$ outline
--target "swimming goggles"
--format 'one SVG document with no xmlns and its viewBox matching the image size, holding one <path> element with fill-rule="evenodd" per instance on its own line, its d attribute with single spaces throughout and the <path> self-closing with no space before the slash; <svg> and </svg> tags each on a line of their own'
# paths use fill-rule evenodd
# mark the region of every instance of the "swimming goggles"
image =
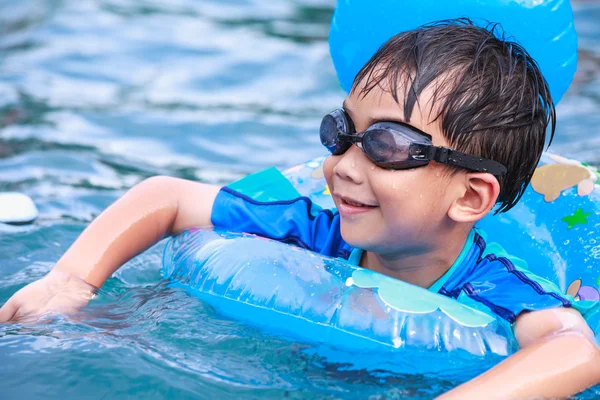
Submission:
<svg viewBox="0 0 600 400">
<path fill-rule="evenodd" d="M 324 117 L 320 127 L 320 138 L 323 145 L 334 155 L 342 155 L 355 143 L 367 156 L 373 163 L 382 168 L 396 170 L 408 169 L 426 166 L 431 161 L 463 168 L 471 171 L 492 173 L 496 177 L 504 175 L 507 171 L 505 166 L 495 161 L 463 153 L 444 147 L 433 146 L 431 136 L 412 126 L 401 122 L 382 121 L 371 125 L 366 131 L 357 133 L 353 122 L 345 110 L 341 108 L 333 111 Z"/>
</svg>

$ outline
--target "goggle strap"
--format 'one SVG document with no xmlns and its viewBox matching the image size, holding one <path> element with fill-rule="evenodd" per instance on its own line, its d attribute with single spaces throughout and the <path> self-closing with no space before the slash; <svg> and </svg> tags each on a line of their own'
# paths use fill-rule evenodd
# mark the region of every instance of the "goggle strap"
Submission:
<svg viewBox="0 0 600 400">
<path fill-rule="evenodd" d="M 430 153 L 430 159 L 443 164 L 453 165 L 477 172 L 488 172 L 495 176 L 501 176 L 506 174 L 507 170 L 505 166 L 495 161 L 474 156 L 446 148 L 447 147 L 438 147 L 432 146 Z"/>
</svg>

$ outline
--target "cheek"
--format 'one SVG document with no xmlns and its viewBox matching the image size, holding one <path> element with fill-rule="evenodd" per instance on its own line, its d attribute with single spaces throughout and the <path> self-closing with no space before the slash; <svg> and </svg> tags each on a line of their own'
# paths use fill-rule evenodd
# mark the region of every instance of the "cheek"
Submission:
<svg viewBox="0 0 600 400">
<path fill-rule="evenodd" d="M 378 168 L 371 173 L 370 181 L 373 190 L 381 203 L 388 207 L 401 204 L 411 198 L 412 194 L 419 190 L 419 183 L 421 182 L 420 175 L 417 170 L 383 170 Z"/>
<path fill-rule="evenodd" d="M 415 186 L 415 179 L 412 178 L 412 171 L 390 171 L 376 170 L 372 175 L 371 184 L 374 193 L 379 203 L 381 213 L 388 231 L 393 231 L 404 228 L 414 212 L 414 195 L 418 190 Z"/>
<path fill-rule="evenodd" d="M 381 205 L 381 210 L 386 221 L 390 222 L 391 227 L 400 226 L 410 226 L 414 229 L 422 226 L 424 221 L 436 221 L 443 217 L 447 210 L 444 192 L 448 183 L 436 176 L 430 176 L 425 169 L 417 170 L 385 171 L 386 176 L 382 176 L 374 183 L 373 188 Z"/>
</svg>

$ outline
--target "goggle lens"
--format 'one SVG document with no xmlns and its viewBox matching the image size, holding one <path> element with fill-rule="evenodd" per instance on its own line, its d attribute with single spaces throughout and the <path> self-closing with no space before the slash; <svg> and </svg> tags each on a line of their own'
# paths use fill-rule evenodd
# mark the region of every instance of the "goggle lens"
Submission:
<svg viewBox="0 0 600 400">
<path fill-rule="evenodd" d="M 362 147 L 365 152 L 373 162 L 378 163 L 399 162 L 407 160 L 409 157 L 409 151 L 410 142 L 401 136 L 393 133 L 387 130 L 379 129 L 372 129 L 365 132 L 362 142 Z"/>
<path fill-rule="evenodd" d="M 340 155 L 346 152 L 352 144 L 338 139 L 338 134 L 350 134 L 354 132 L 350 131 L 353 127 L 344 114 L 344 110 L 336 110 L 322 118 L 320 129 L 320 139 L 322 144 L 334 155 Z"/>
</svg>

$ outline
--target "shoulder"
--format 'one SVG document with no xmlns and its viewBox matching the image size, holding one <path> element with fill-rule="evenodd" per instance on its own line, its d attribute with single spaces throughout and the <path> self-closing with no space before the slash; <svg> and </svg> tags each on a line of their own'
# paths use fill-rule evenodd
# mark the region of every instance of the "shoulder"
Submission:
<svg viewBox="0 0 600 400">
<path fill-rule="evenodd" d="M 212 209 L 211 221 L 216 228 L 229 231 L 250 233 L 291 244 L 329 256 L 340 257 L 347 259 L 352 248 L 347 245 L 341 236 L 338 213 L 327 209 L 322 209 L 311 201 L 308 197 L 300 196 L 283 198 L 276 197 L 264 192 L 259 196 L 252 196 L 225 186 L 218 194 Z"/>
<path fill-rule="evenodd" d="M 274 223 L 286 221 L 290 222 L 294 221 L 298 226 L 311 221 L 329 227 L 339 219 L 339 214 L 327 209 L 323 209 L 313 203 L 308 197 L 300 196 L 290 198 L 266 197 L 264 194 L 260 200 L 250 196 L 242 192 L 224 186 L 217 195 L 213 208 L 213 216 L 220 213 L 226 213 L 229 217 L 236 216 L 233 212 L 237 212 L 238 216 L 242 218 L 246 218 L 252 216 L 259 217 L 265 222 L 270 222 Z"/>
<path fill-rule="evenodd" d="M 281 196 L 273 195 L 268 195 L 265 193 L 260 193 L 260 196 L 252 196 L 241 191 L 236 190 L 226 186 L 221 188 L 217 196 L 218 203 L 214 207 L 221 207 L 236 204 L 243 205 L 249 209 L 263 210 L 276 209 L 284 210 L 285 209 L 296 209 L 309 219 L 314 219 L 318 216 L 322 215 L 332 219 L 337 215 L 330 210 L 322 209 L 316 205 L 307 197 L 298 195 L 293 197 L 282 198 Z"/>
<path fill-rule="evenodd" d="M 460 268 L 439 292 L 458 299 L 466 299 L 481 304 L 490 311 L 512 323 L 516 321 L 517 316 L 525 311 L 536 311 L 551 308 L 572 306 L 572 299 L 561 292 L 555 284 L 546 278 L 535 275 L 524 267 L 528 264 L 523 260 L 506 253 L 498 243 L 487 244 L 481 233 L 476 233 L 472 249 Z"/>
</svg>

